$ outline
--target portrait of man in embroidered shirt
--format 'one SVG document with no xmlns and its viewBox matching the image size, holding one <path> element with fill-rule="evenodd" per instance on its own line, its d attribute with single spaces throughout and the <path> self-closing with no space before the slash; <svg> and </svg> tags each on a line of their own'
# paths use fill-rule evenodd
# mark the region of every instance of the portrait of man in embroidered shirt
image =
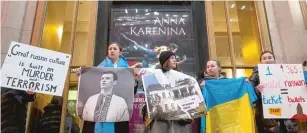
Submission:
<svg viewBox="0 0 307 133">
<path fill-rule="evenodd" d="M 102 122 L 111 122 L 124 121 L 128 121 L 129 119 L 129 113 L 127 105 L 125 99 L 119 96 L 115 95 L 113 89 L 115 89 L 114 87 L 118 82 L 118 77 L 116 73 L 111 71 L 105 71 L 107 72 L 103 72 L 100 78 L 100 85 L 101 91 L 97 94 L 95 94 L 89 97 L 84 107 L 82 116 L 83 120 L 89 121 Z"/>
</svg>

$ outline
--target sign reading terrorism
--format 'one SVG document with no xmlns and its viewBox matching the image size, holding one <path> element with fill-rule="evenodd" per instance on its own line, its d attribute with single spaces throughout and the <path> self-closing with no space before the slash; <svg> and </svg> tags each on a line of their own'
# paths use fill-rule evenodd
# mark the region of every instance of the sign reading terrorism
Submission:
<svg viewBox="0 0 307 133">
<path fill-rule="evenodd" d="M 24 90 L 28 89 L 33 88 L 35 92 L 60 96 L 62 96 L 62 92 L 64 87 L 71 56 L 67 54 L 57 52 L 20 43 L 16 42 L 12 42 L 9 49 L 1 70 L 1 86 L 13 89 Z"/>
</svg>

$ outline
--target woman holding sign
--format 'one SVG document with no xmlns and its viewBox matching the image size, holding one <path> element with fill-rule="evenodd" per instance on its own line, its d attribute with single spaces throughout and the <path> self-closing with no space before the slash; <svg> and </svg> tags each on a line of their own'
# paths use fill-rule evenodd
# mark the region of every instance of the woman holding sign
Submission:
<svg viewBox="0 0 307 133">
<path fill-rule="evenodd" d="M 149 129 L 149 133 L 190 133 L 190 127 L 192 122 L 193 121 L 188 119 L 184 120 L 163 120 L 163 118 L 159 119 L 158 121 L 158 119 L 150 120 Z M 174 53 L 170 51 L 165 51 L 161 53 L 159 59 L 160 66 L 164 75 L 169 79 L 170 70 L 178 70 L 177 66 L 177 62 L 176 57 Z M 144 107 L 142 111 L 143 111 L 143 115 L 147 115 L 146 106 Z"/>
<path fill-rule="evenodd" d="M 123 56 L 122 55 L 122 48 L 120 44 L 115 42 L 111 43 L 110 43 L 107 48 L 107 57 L 97 66 L 101 68 L 106 67 L 110 67 L 117 68 L 121 67 L 128 68 L 129 66 L 127 61 L 125 57 Z M 121 133 L 129 131 L 129 125 L 128 121 L 125 121 L 121 122 L 99 122 L 95 123 L 95 133 Z M 137 87 L 137 81 L 134 88 L 134 94 L 136 93 Z M 141 64 L 138 63 L 133 66 L 130 67 L 133 68 L 134 68 L 139 66 Z M 89 131 L 84 131 L 87 132 Z"/>
<path fill-rule="evenodd" d="M 281 119 L 280 124 L 279 128 L 278 126 L 278 123 L 276 119 L 264 119 L 263 116 L 263 111 L 262 102 L 261 93 L 264 88 L 264 86 L 260 84 L 258 68 L 256 65 L 252 74 L 249 78 L 249 80 L 255 88 L 256 93 L 258 97 L 258 99 L 255 104 L 255 112 L 256 112 L 255 116 L 258 133 L 287 133 L 284 123 Z M 275 64 L 275 57 L 273 53 L 269 51 L 265 51 L 261 54 L 260 59 L 261 64 Z"/>
</svg>

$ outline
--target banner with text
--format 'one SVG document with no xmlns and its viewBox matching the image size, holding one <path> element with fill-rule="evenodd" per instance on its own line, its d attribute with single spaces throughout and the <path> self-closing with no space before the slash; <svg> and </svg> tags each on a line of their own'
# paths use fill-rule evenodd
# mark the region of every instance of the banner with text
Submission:
<svg viewBox="0 0 307 133">
<path fill-rule="evenodd" d="M 12 42 L 10 46 L 6 57 L 1 70 L 1 86 L 13 89 L 24 90 L 31 88 L 33 88 L 35 92 L 53 95 L 62 96 L 62 94 L 69 66 L 71 55 L 40 48 L 29 45 L 16 42 Z"/>
<path fill-rule="evenodd" d="M 188 9 L 182 6 L 176 7 L 176 10 L 166 9 L 156 9 L 153 7 L 148 9 L 146 8 L 138 8 L 136 13 L 134 8 L 130 8 L 124 7 L 114 8 L 111 10 L 112 20 L 110 27 L 110 34 L 109 38 L 110 42 L 117 42 L 122 44 L 123 50 L 122 52 L 129 62 L 130 66 L 137 62 L 141 62 L 144 68 L 155 68 L 159 64 L 158 59 L 161 52 L 168 50 L 170 50 L 176 53 L 176 58 L 181 71 L 191 76 L 196 74 L 195 70 L 196 66 L 196 56 L 195 52 L 197 48 L 194 39 L 195 39 L 194 34 L 192 23 L 192 12 Z"/>
<path fill-rule="evenodd" d="M 307 119 L 307 114 L 306 116 L 307 108 L 307 89 L 305 88 L 305 84 L 302 65 L 300 64 L 259 64 L 258 67 L 259 72 L 260 82 L 264 87 L 262 94 L 262 99 L 263 106 L 264 118 L 283 118 L 298 119 L 298 116 L 302 116 L 301 118 Z"/>
<path fill-rule="evenodd" d="M 146 99 L 147 109 L 149 115 L 149 119 L 175 120 L 184 119 L 191 119 L 199 117 L 206 113 L 206 108 L 204 100 L 201 91 L 197 82 L 195 78 L 173 70 L 169 71 L 167 78 L 160 69 L 141 69 L 143 85 L 144 86 Z"/>
<path fill-rule="evenodd" d="M 143 92 L 140 88 L 135 95 L 134 98 L 133 105 L 133 109 L 132 116 L 129 122 L 129 132 L 132 133 L 144 133 L 145 124 L 143 120 L 142 113 L 142 109 L 145 104 L 146 104 L 145 100 L 145 96 L 144 91 Z"/>
</svg>

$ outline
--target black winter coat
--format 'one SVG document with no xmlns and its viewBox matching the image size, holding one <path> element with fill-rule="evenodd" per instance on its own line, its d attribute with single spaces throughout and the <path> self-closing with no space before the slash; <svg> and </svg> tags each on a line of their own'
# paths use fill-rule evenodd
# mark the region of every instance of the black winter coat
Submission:
<svg viewBox="0 0 307 133">
<path fill-rule="evenodd" d="M 35 97 L 35 95 L 30 95 L 25 92 L 26 91 L 17 90 L 1 87 L 1 133 L 23 133 L 25 132 L 25 128 L 27 115 L 27 106 L 28 102 L 30 102 L 34 101 Z"/>
<path fill-rule="evenodd" d="M 41 118 L 39 124 L 40 122 L 39 129 L 39 133 L 58 133 L 60 130 L 61 116 L 61 112 L 62 108 L 61 105 L 51 103 L 44 107 L 44 112 Z"/>
</svg>

